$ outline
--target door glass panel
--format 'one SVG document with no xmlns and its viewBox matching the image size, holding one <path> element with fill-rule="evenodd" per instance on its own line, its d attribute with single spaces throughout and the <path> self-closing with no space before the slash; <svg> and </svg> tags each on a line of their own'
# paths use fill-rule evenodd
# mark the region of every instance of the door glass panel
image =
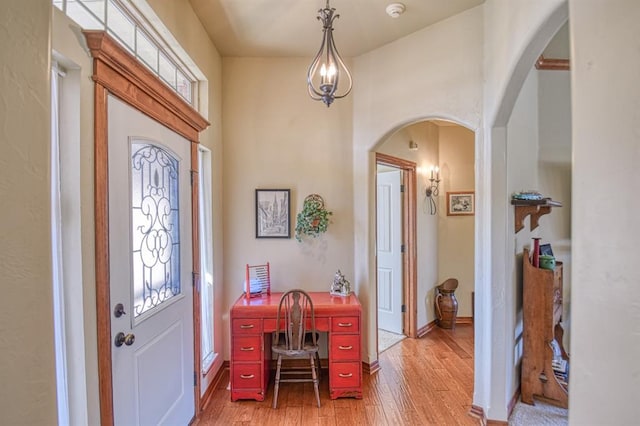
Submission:
<svg viewBox="0 0 640 426">
<path fill-rule="evenodd" d="M 180 252 L 178 178 L 178 161 L 171 153 L 156 145 L 145 143 L 133 142 L 132 147 L 131 180 L 132 184 L 131 201 L 132 217 L 133 296 L 135 317 L 140 315 L 180 294 L 181 290 L 180 275 Z"/>
</svg>

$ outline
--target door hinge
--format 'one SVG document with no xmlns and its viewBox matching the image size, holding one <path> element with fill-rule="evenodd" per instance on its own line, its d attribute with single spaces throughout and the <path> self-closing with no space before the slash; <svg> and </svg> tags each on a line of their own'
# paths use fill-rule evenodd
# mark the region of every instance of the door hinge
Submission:
<svg viewBox="0 0 640 426">
<path fill-rule="evenodd" d="M 401 253 L 404 253 L 405 251 L 405 246 L 403 243 L 401 246 Z"/>
<path fill-rule="evenodd" d="M 193 170 L 191 170 L 190 173 L 190 178 L 191 186 L 193 186 L 194 182 L 195 171 Z"/>
<path fill-rule="evenodd" d="M 405 189 L 405 185 L 403 184 L 401 184 L 400 187 L 400 192 L 403 193 L 404 193 Z"/>
<path fill-rule="evenodd" d="M 194 381 L 193 382 L 193 386 L 196 387 L 197 385 L 197 373 L 198 372 L 194 371 L 193 376 Z"/>
<path fill-rule="evenodd" d="M 401 311 L 402 313 L 406 313 L 406 306 L 407 305 L 403 304 L 401 306 Z"/>
</svg>

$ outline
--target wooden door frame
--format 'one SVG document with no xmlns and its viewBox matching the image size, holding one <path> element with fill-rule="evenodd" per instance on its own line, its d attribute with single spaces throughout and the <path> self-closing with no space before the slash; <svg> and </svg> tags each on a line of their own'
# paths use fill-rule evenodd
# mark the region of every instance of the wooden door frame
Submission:
<svg viewBox="0 0 640 426">
<path fill-rule="evenodd" d="M 416 258 L 417 248 L 417 229 L 416 214 L 417 197 L 416 193 L 417 183 L 416 163 L 381 153 L 375 152 L 376 165 L 385 165 L 394 167 L 402 170 L 402 184 L 404 188 L 402 195 L 403 210 L 402 215 L 403 220 L 402 227 L 402 238 L 405 245 L 405 252 L 402 260 L 403 266 L 403 300 L 406 310 L 403 320 L 404 334 L 412 338 L 417 338 L 417 262 Z M 376 330 L 377 328 L 377 300 L 378 285 L 376 276 Z M 377 207 L 377 195 L 374 203 Z M 376 256 L 376 271 L 377 269 L 377 254 Z"/>
<path fill-rule="evenodd" d="M 84 35 L 93 60 L 94 102 L 94 163 L 95 251 L 97 333 L 99 389 L 101 426 L 110 426 L 114 424 L 113 403 L 112 362 L 109 254 L 109 220 L 108 207 L 109 197 L 108 174 L 108 118 L 107 101 L 110 94 L 184 137 L 190 142 L 192 186 L 192 269 L 194 282 L 193 301 L 194 345 L 194 369 L 197 379 L 194 388 L 194 416 L 198 415 L 201 403 L 200 393 L 201 364 L 200 359 L 200 303 L 199 294 L 200 256 L 198 228 L 198 155 L 199 133 L 208 126 L 209 122 L 113 39 L 104 31 L 85 30 Z"/>
</svg>

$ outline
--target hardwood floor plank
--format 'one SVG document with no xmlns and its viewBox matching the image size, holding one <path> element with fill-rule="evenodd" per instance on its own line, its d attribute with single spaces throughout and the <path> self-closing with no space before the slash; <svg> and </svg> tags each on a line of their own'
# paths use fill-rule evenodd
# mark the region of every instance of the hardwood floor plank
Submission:
<svg viewBox="0 0 640 426">
<path fill-rule="evenodd" d="M 316 407 L 315 395 L 312 383 L 281 383 L 277 409 L 272 409 L 273 384 L 271 380 L 264 402 L 250 400 L 231 402 L 228 386 L 228 370 L 193 426 L 236 425 L 271 425 L 275 426 L 298 425 L 342 426 L 390 425 L 479 425 L 479 420 L 469 416 L 473 393 L 473 325 L 458 324 L 454 330 L 435 328 L 424 337 L 417 339 L 406 338 L 381 354 L 379 361 L 381 369 L 376 373 L 363 376 L 363 399 L 345 398 L 334 400 L 329 399 L 328 371 L 323 371 L 320 387 L 321 408 Z"/>
<path fill-rule="evenodd" d="M 384 408 L 380 406 L 376 406 L 370 405 L 372 406 L 365 406 L 365 417 L 364 421 L 365 421 L 367 425 L 385 425 L 389 424 L 386 419 L 385 414 Z"/>
</svg>

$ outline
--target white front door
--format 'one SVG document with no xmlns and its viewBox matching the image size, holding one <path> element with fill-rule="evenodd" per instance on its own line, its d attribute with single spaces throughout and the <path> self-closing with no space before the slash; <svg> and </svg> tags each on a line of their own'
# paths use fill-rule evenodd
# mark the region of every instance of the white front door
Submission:
<svg viewBox="0 0 640 426">
<path fill-rule="evenodd" d="M 187 425 L 194 415 L 194 373 L 192 259 L 191 231 L 190 142 L 128 105 L 109 95 L 108 103 L 109 215 L 109 239 L 113 403 L 115 425 Z"/>
<path fill-rule="evenodd" d="M 401 334 L 403 333 L 402 301 L 403 287 L 402 255 L 401 251 L 402 239 L 401 170 L 378 172 L 377 177 L 377 260 L 378 268 L 377 272 L 378 294 L 378 328 Z"/>
</svg>

